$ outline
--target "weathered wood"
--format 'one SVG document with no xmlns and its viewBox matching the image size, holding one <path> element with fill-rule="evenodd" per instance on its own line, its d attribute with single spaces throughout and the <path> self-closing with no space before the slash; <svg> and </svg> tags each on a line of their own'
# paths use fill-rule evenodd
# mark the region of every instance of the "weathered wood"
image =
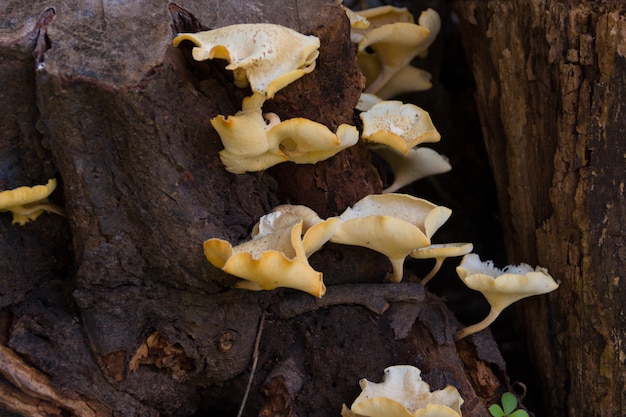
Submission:
<svg viewBox="0 0 626 417">
<path fill-rule="evenodd" d="M 623 104 L 626 99 L 626 8 L 623 1 L 583 1 L 527 0 L 514 2 L 459 0 L 453 3 L 460 17 L 462 37 L 477 84 L 476 97 L 499 195 L 510 261 L 533 263 L 548 267 L 553 276 L 561 281 L 560 289 L 548 296 L 523 302 L 521 310 L 526 326 L 527 340 L 536 372 L 543 384 L 536 394 L 544 398 L 543 416 L 620 416 L 626 414 L 626 366 L 624 352 L 626 329 L 624 279 L 626 275 L 624 182 L 626 177 L 626 111 Z"/>
</svg>

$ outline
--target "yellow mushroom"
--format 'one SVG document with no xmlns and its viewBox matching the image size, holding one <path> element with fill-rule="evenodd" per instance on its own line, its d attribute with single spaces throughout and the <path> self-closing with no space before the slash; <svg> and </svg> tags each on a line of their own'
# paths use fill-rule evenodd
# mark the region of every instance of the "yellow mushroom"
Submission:
<svg viewBox="0 0 626 417">
<path fill-rule="evenodd" d="M 53 213 L 66 217 L 63 208 L 48 202 L 47 198 L 55 189 L 57 185 L 56 179 L 50 179 L 46 185 L 37 185 L 33 187 L 29 187 L 25 186 L 10 190 L 0 192 L 0 212 L 10 211 L 13 215 L 12 223 L 15 224 L 23 225 L 29 221 L 36 220 L 44 211 Z"/>
<path fill-rule="evenodd" d="M 411 65 L 406 65 L 398 70 L 386 83 L 375 91 L 375 94 L 381 98 L 386 100 L 398 95 L 412 92 L 425 91 L 432 87 L 431 79 L 432 77 L 430 73 L 422 69 L 417 68 Z M 381 72 L 382 68 L 382 64 L 375 55 L 366 53 L 361 53 L 357 55 L 357 65 L 367 80 L 375 80 Z"/>
<path fill-rule="evenodd" d="M 422 285 L 426 285 L 439 270 L 446 258 L 462 256 L 470 253 L 473 249 L 473 245 L 470 243 L 447 243 L 443 244 L 434 244 L 421 248 L 416 249 L 410 253 L 410 257 L 417 259 L 435 259 L 436 262 L 432 269 L 421 281 Z"/>
<path fill-rule="evenodd" d="M 373 105 L 370 109 L 361 113 L 360 117 L 363 122 L 363 128 L 362 137 L 369 141 L 387 145 L 406 155 L 410 149 L 421 143 L 440 141 L 440 135 L 433 124 L 428 113 L 416 105 L 403 103 L 392 99 L 391 101 L 382 101 Z"/>
<path fill-rule="evenodd" d="M 381 383 L 374 383 L 364 379 L 359 381 L 362 391 L 349 409 L 344 404 L 341 417 L 352 417 L 356 416 L 371 417 L 461 417 L 461 406 L 464 401 L 456 388 L 448 385 L 444 389 L 431 392 L 428 384 L 422 380 L 420 370 L 414 366 L 406 365 L 399 365 L 386 368 L 384 378 Z"/>
<path fill-rule="evenodd" d="M 321 247 L 333 233 L 339 222 L 337 218 L 321 220 L 312 225 L 309 218 L 305 223 L 298 210 L 280 209 L 263 216 L 254 228 L 251 240 L 234 247 L 227 241 L 216 238 L 208 239 L 203 245 L 205 255 L 210 263 L 227 273 L 245 279 L 236 286 L 251 290 L 269 290 L 281 287 L 297 289 L 318 297 L 324 296 L 325 290 L 322 273 L 314 270 L 308 262 L 307 257 Z M 309 227 L 303 230 L 304 223 Z"/>
<path fill-rule="evenodd" d="M 464 256 L 463 260 L 457 268 L 457 273 L 463 282 L 470 288 L 481 292 L 490 304 L 491 309 L 487 317 L 482 321 L 474 325 L 463 328 L 454 337 L 458 340 L 484 329 L 490 325 L 506 307 L 519 300 L 530 296 L 548 293 L 558 288 L 558 283 L 548 274 L 548 270 L 538 266 L 534 269 L 525 263 L 515 266 L 509 265 L 501 270 L 495 267 L 491 261 L 482 262 L 477 254 L 469 254 Z"/>
<path fill-rule="evenodd" d="M 451 166 L 446 158 L 430 148 L 420 147 L 411 148 L 405 155 L 393 148 L 384 146 L 382 147 L 372 147 L 372 150 L 386 161 L 393 172 L 394 176 L 394 180 L 392 184 L 383 190 L 383 193 L 395 192 L 401 188 L 418 180 L 426 177 L 447 172 L 451 170 Z"/>
<path fill-rule="evenodd" d="M 266 98 L 273 98 L 276 92 L 314 69 L 319 52 L 320 41 L 317 37 L 303 35 L 289 28 L 274 24 L 258 23 L 256 24 L 237 24 L 203 32 L 178 34 L 173 41 L 173 45 L 178 46 L 183 40 L 190 40 L 195 46 L 192 51 L 193 58 L 199 61 L 217 58 L 230 62 L 225 68 L 233 71 L 235 85 L 242 88 L 250 85 L 253 91 L 262 93 Z"/>
<path fill-rule="evenodd" d="M 393 268 L 392 275 L 388 278 L 393 282 L 401 282 L 403 274 L 403 264 L 407 255 L 417 248 L 428 246 L 432 235 L 451 215 L 450 209 L 442 206 L 438 206 L 426 200 L 403 194 L 390 193 L 381 195 L 369 195 L 358 202 L 339 216 L 341 223 L 330 240 L 331 242 L 365 247 L 384 254 L 389 258 Z"/>
<path fill-rule="evenodd" d="M 376 79 L 369 81 L 365 91 L 369 93 L 377 93 L 399 70 L 408 65 L 415 56 L 425 56 L 427 49 L 431 45 L 440 29 L 441 22 L 437 12 L 429 8 L 421 14 L 417 24 L 406 22 L 397 22 L 382 25 L 369 30 L 358 43 L 358 53 L 365 54 L 367 49 L 371 49 L 379 61 L 381 69 Z"/>
<path fill-rule="evenodd" d="M 369 8 L 351 13 L 356 16 L 352 17 L 348 14 L 351 24 L 351 40 L 358 44 L 366 33 L 378 27 L 389 24 L 399 22 L 414 23 L 414 17 L 406 7 L 400 8 L 388 5 L 384 6 Z"/>
</svg>

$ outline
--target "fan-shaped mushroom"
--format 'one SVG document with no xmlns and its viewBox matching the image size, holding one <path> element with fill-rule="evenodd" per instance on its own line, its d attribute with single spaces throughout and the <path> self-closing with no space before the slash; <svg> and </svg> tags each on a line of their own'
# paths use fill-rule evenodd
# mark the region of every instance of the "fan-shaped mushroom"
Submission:
<svg viewBox="0 0 626 417">
<path fill-rule="evenodd" d="M 547 269 L 538 266 L 534 269 L 528 265 L 523 263 L 517 266 L 507 266 L 501 270 L 495 267 L 491 261 L 482 262 L 477 254 L 469 254 L 464 256 L 463 260 L 457 268 L 457 273 L 461 279 L 469 288 L 479 291 L 485 296 L 491 307 L 490 313 L 484 320 L 474 325 L 463 328 L 454 337 L 458 340 L 484 329 L 492 323 L 506 307 L 521 299 L 535 295 L 545 294 L 558 288 L 558 284 L 548 273 Z"/>
<path fill-rule="evenodd" d="M 426 200 L 403 194 L 390 193 L 381 195 L 369 195 L 358 202 L 351 208 L 346 209 L 339 217 L 342 221 L 330 241 L 336 243 L 366 247 L 388 256 L 393 267 L 393 272 L 389 279 L 393 282 L 400 282 L 403 275 L 403 264 L 406 256 L 416 248 L 428 246 L 432 235 L 449 217 L 452 212 L 447 208 L 436 205 Z"/>
<path fill-rule="evenodd" d="M 431 392 L 428 384 L 422 380 L 420 370 L 414 366 L 404 365 L 399 365 L 386 368 L 383 383 L 373 383 L 364 378 L 360 382 L 362 392 L 349 409 L 344 405 L 342 412 L 342 417 L 364 416 L 364 417 L 462 417 L 460 408 L 464 401 L 455 387 L 449 385 L 442 390 Z"/>
<path fill-rule="evenodd" d="M 178 46 L 183 40 L 190 40 L 195 46 L 192 51 L 193 58 L 199 61 L 217 58 L 226 59 L 229 63 L 225 68 L 233 71 L 235 83 L 238 87 L 246 87 L 250 85 L 253 91 L 262 93 L 266 98 L 272 98 L 276 92 L 297 79 L 310 72 L 315 68 L 320 43 L 319 38 L 301 34 L 289 28 L 275 24 L 257 23 L 255 24 L 237 24 L 203 32 L 178 34 L 173 41 L 173 45 Z"/>
</svg>

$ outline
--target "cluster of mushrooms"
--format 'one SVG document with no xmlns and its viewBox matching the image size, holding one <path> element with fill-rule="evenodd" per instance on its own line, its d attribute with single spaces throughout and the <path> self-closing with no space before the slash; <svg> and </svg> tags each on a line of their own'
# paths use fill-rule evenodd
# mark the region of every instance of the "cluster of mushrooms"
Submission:
<svg viewBox="0 0 626 417">
<path fill-rule="evenodd" d="M 492 305 L 492 311 L 484 321 L 458 332 L 458 339 L 485 328 L 509 304 L 521 298 L 554 290 L 558 286 L 545 269 L 530 270 L 527 264 L 498 271 L 489 263 L 482 263 L 474 253 L 472 243 L 432 244 L 431 237 L 451 216 L 450 209 L 410 195 L 393 193 L 401 187 L 426 176 L 446 172 L 451 169 L 447 159 L 431 149 L 418 145 L 439 141 L 440 137 L 427 112 L 415 105 L 389 99 L 398 94 L 431 88 L 430 74 L 409 64 L 414 57 L 425 56 L 440 29 L 440 18 L 432 8 L 423 12 L 416 23 L 406 8 L 384 6 L 357 12 L 344 8 L 351 25 L 351 39 L 356 45 L 358 66 L 366 77 L 366 87 L 357 106 L 362 122 L 362 133 L 354 126 L 343 124 L 333 133 L 324 125 L 302 117 L 282 121 L 276 113 L 263 113 L 264 102 L 272 99 L 277 91 L 315 69 L 320 43 L 318 38 L 301 34 L 291 29 L 273 24 L 238 24 L 204 32 L 179 34 L 172 42 L 176 47 L 185 41 L 193 42 L 192 54 L 195 60 L 225 59 L 238 87 L 250 87 L 252 95 L 243 99 L 240 111 L 233 115 L 218 115 L 210 121 L 221 138 L 224 148 L 219 154 L 225 169 L 236 174 L 262 170 L 285 161 L 302 164 L 325 160 L 361 139 L 375 152 L 388 162 L 394 173 L 394 182 L 379 195 L 369 195 L 348 208 L 340 216 L 323 219 L 312 209 L 299 205 L 281 205 L 260 219 L 254 228 L 249 240 L 236 246 L 222 239 L 212 238 L 203 243 L 204 253 L 211 264 L 232 275 L 242 278 L 237 287 L 253 290 L 269 290 L 281 287 L 298 289 L 320 298 L 326 291 L 322 273 L 312 268 L 307 259 L 327 242 L 365 247 L 387 255 L 393 267 L 387 281 L 401 282 L 405 257 L 436 260 L 433 270 L 421 280 L 424 285 L 435 275 L 446 258 L 466 255 L 458 269 L 459 276 L 469 287 L 482 292 Z"/>
<path fill-rule="evenodd" d="M 432 271 L 421 280 L 424 285 L 435 275 L 445 258 L 464 256 L 456 272 L 467 286 L 483 293 L 491 306 L 491 312 L 481 323 L 461 329 L 455 336 L 457 340 L 486 328 L 505 307 L 522 298 L 555 290 L 559 286 L 545 269 L 524 264 L 498 269 L 490 262 L 482 262 L 469 243 L 432 244 L 431 237 L 451 216 L 450 209 L 413 196 L 393 192 L 417 179 L 451 170 L 448 160 L 431 149 L 417 146 L 423 143 L 436 142 L 441 138 L 427 112 L 417 106 L 388 99 L 398 94 L 431 88 L 430 74 L 409 64 L 414 57 L 425 55 L 440 29 L 440 16 L 432 9 L 425 10 L 416 23 L 406 8 L 384 6 L 358 12 L 344 8 L 351 24 L 351 39 L 356 44 L 358 65 L 367 79 L 366 87 L 357 106 L 362 122 L 362 133 L 354 126 L 343 124 L 334 133 L 322 124 L 301 117 L 282 121 L 276 113 L 263 113 L 263 105 L 279 90 L 315 69 L 320 42 L 317 37 L 304 35 L 288 28 L 272 24 L 240 24 L 203 32 L 178 34 L 172 42 L 176 47 L 186 40 L 195 44 L 191 54 L 195 60 L 226 59 L 237 87 L 250 87 L 252 95 L 243 99 L 240 111 L 233 115 L 220 115 L 210 120 L 224 146 L 219 156 L 227 171 L 236 174 L 263 170 L 286 161 L 301 164 L 311 164 L 327 159 L 362 140 L 388 163 L 394 172 L 394 182 L 379 195 L 368 195 L 338 216 L 324 219 L 311 209 L 300 205 L 281 205 L 258 221 L 248 241 L 235 246 L 225 240 L 212 238 L 203 242 L 204 253 L 211 264 L 241 279 L 237 287 L 253 290 L 269 290 L 281 287 L 297 289 L 321 298 L 326 291 L 322 273 L 312 268 L 307 259 L 327 242 L 365 247 L 387 255 L 393 268 L 388 281 L 401 282 L 405 257 L 437 260 Z M 431 393 L 427 384 L 421 380 L 419 369 L 407 365 L 385 369 L 385 382 L 377 384 L 361 380 L 362 393 L 349 410 L 345 405 L 342 416 L 402 416 L 427 415 L 460 416 L 461 397 L 453 386 Z M 12 211 L 14 223 L 24 224 L 46 211 L 64 216 L 63 209 L 49 203 L 47 199 L 57 185 L 53 178 L 46 184 L 0 192 L 0 211 Z"/>
</svg>

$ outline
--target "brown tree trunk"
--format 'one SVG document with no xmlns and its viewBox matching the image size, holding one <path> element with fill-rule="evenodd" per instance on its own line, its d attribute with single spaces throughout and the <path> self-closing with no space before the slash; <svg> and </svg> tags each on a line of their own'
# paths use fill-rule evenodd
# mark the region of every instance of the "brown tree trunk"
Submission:
<svg viewBox="0 0 626 417">
<path fill-rule="evenodd" d="M 17 0 L 5 2 L 0 29 L 0 152 L 2 189 L 45 183 L 51 177 L 59 178 L 60 188 L 50 199 L 66 208 L 68 219 L 47 215 L 20 228 L 4 212 L 0 222 L 0 407 L 23 416 L 187 416 L 200 409 L 234 416 L 244 395 L 259 335 L 258 362 L 244 415 L 335 416 L 359 394 L 358 379 L 380 380 L 384 367 L 399 363 L 418 365 L 434 390 L 453 383 L 465 397 L 464 415 L 487 416 L 486 404 L 502 393 L 506 367 L 487 332 L 456 345 L 451 338 L 458 325 L 445 305 L 415 283 L 381 284 L 390 267 L 386 258 L 363 249 L 329 245 L 311 258 L 312 265 L 324 272 L 328 293 L 320 300 L 292 291 L 252 292 L 230 288 L 236 279 L 209 265 L 202 252 L 202 241 L 214 236 L 236 242 L 246 239 L 252 225 L 275 205 L 286 202 L 309 205 L 323 217 L 336 214 L 366 195 L 381 191 L 381 182 L 364 146 L 356 146 L 323 163 L 305 166 L 284 165 L 266 172 L 235 175 L 226 172 L 217 156 L 222 144 L 208 121 L 217 114 L 234 114 L 247 92 L 236 88 L 220 62 L 194 63 L 188 49 L 171 47 L 173 34 L 240 23 L 273 22 L 321 37 L 321 48 L 316 70 L 279 92 L 271 103 L 283 117 L 307 117 L 335 129 L 340 123 L 355 123 L 353 110 L 363 86 L 350 39 L 348 21 L 335 1 L 186 1 L 176 5 L 153 1 L 129 2 L 65 2 L 49 7 Z"/>
<path fill-rule="evenodd" d="M 626 177 L 626 6 L 623 1 L 567 1 L 545 0 L 503 1 L 457 0 L 454 5 L 460 17 L 462 38 L 476 80 L 478 108 L 498 190 L 510 261 L 536 263 L 549 268 L 552 275 L 561 281 L 561 287 L 549 296 L 525 301 L 521 307 L 531 359 L 542 382 L 540 393 L 544 401 L 544 416 L 626 416 L 626 318 L 625 314 L 626 244 L 626 210 L 624 186 Z"/>
</svg>

